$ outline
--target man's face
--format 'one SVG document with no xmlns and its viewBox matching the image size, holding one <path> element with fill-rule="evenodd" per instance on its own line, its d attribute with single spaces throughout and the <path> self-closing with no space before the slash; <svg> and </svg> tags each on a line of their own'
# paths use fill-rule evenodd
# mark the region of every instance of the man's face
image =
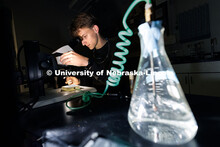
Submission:
<svg viewBox="0 0 220 147">
<path fill-rule="evenodd" d="M 98 42 L 98 33 L 94 27 L 91 28 L 85 27 L 84 28 L 80 28 L 78 31 L 78 36 L 80 37 L 82 45 L 85 46 L 86 46 L 91 50 L 95 48 Z"/>
</svg>

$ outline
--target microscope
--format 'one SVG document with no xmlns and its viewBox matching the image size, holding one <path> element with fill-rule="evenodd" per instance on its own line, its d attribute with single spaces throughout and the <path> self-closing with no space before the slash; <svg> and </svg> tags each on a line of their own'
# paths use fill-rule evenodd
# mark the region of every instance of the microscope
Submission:
<svg viewBox="0 0 220 147">
<path fill-rule="evenodd" d="M 31 98 L 33 98 L 46 95 L 45 94 L 44 85 L 44 78 L 45 78 L 43 70 L 49 70 L 47 69 L 53 70 L 58 69 L 57 64 L 53 56 L 45 53 L 40 52 L 40 45 L 39 41 L 23 41 L 24 55 L 25 55 L 26 67 L 27 80 L 29 88 L 29 93 Z"/>
<path fill-rule="evenodd" d="M 72 66 L 61 65 L 57 63 L 56 56 L 60 56 L 60 54 L 53 54 L 45 53 L 40 50 L 40 46 L 41 47 L 49 48 L 47 46 L 43 45 L 38 41 L 32 40 L 25 40 L 24 42 L 23 40 L 23 45 L 19 48 L 17 57 L 18 63 L 18 70 L 21 76 L 20 77 L 21 81 L 23 81 L 19 83 L 24 83 L 25 80 L 27 84 L 29 89 L 29 98 L 30 102 L 28 103 L 33 103 L 34 106 L 37 101 L 38 101 L 40 97 L 48 97 L 47 93 L 45 91 L 45 81 L 49 81 L 53 79 L 54 80 L 55 75 L 51 74 L 53 75 L 48 76 L 45 71 L 50 71 L 54 73 L 55 70 L 61 69 L 65 69 L 80 70 L 76 67 Z M 24 51 L 24 55 L 26 64 L 26 74 L 24 75 L 22 71 L 22 69 L 20 61 L 20 55 L 22 50 Z M 69 46 L 73 47 L 78 44 L 79 41 L 76 39 L 72 39 L 69 44 L 72 44 Z"/>
</svg>

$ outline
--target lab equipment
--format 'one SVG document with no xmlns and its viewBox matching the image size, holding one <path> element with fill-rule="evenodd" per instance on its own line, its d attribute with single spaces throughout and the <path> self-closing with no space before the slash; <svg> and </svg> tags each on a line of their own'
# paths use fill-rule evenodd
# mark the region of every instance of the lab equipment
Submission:
<svg viewBox="0 0 220 147">
<path fill-rule="evenodd" d="M 138 27 L 141 46 L 141 54 L 139 63 L 138 68 L 138 72 L 143 74 L 138 74 L 136 78 L 134 89 L 132 96 L 129 110 L 128 115 L 128 120 L 130 125 L 135 132 L 144 138 L 159 144 L 166 144 L 173 145 L 182 144 L 187 142 L 194 138 L 196 134 L 198 127 L 196 121 L 183 93 L 181 86 L 172 67 L 164 48 L 163 34 L 164 28 L 163 29 L 161 21 L 153 21 L 150 23 L 146 22 Z"/>
<path fill-rule="evenodd" d="M 27 82 L 29 89 L 29 98 L 27 103 L 25 104 L 22 103 L 20 107 L 21 107 L 20 111 L 25 111 L 34 107 L 34 105 L 38 102 L 40 97 L 44 97 L 48 95 L 45 94 L 45 86 L 44 88 L 45 83 L 49 81 L 52 83 L 51 81 L 54 80 L 50 77 L 53 77 L 52 73 L 54 73 L 54 71 L 58 69 L 69 68 L 69 67 L 57 64 L 56 58 L 52 55 L 47 53 L 41 52 L 40 47 L 48 48 L 48 49 L 52 50 L 52 49 L 42 44 L 38 41 L 34 40 L 23 40 L 23 45 L 19 48 L 17 56 L 18 68 L 20 75 L 21 82 L 18 84 L 24 84 L 27 80 Z M 21 52 L 24 50 L 25 61 L 26 65 L 26 75 L 27 73 L 26 79 L 23 73 L 21 64 L 20 60 Z M 75 41 L 74 43 L 73 41 L 72 46 L 76 45 Z M 52 75 L 49 75 L 49 71 L 51 74 Z"/>
<path fill-rule="evenodd" d="M 31 98 L 35 98 L 40 96 L 44 96 L 45 94 L 43 77 L 43 73 L 39 66 L 40 59 L 39 58 L 40 46 L 38 41 L 30 41 L 26 40 L 22 42 L 24 43 L 23 44 L 25 56 L 27 70 L 28 80 L 29 90 L 30 96 Z"/>
</svg>

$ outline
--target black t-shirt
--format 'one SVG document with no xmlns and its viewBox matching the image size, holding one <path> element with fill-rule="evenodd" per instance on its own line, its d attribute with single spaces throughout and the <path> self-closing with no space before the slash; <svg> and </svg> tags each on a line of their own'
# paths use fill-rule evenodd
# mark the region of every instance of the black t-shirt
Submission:
<svg viewBox="0 0 220 147">
<path fill-rule="evenodd" d="M 89 58 L 89 63 L 85 70 L 88 70 L 94 72 L 93 76 L 92 78 L 85 76 L 81 77 L 77 77 L 80 79 L 80 85 L 91 86 L 96 88 L 98 92 L 103 92 L 105 88 L 106 84 L 106 82 L 108 79 L 107 71 L 110 71 L 110 68 L 113 66 L 117 68 L 117 65 L 112 64 L 112 62 L 113 60 L 120 61 L 120 59 L 118 57 L 114 56 L 115 51 L 117 51 L 117 49 L 114 43 L 113 43 L 108 40 L 105 45 L 101 48 L 97 50 L 96 49 L 92 50 L 92 54 Z M 128 76 L 122 76 L 120 82 L 120 84 L 116 87 L 112 87 L 110 86 L 108 90 L 108 93 L 117 93 L 119 92 L 125 95 L 129 95 L 130 93 Z M 97 72 L 101 73 L 101 75 L 98 75 Z M 102 70 L 103 72 L 103 73 L 101 72 Z"/>
<path fill-rule="evenodd" d="M 95 78 L 95 81 L 93 81 L 94 85 L 97 85 L 102 86 L 106 84 L 106 81 L 108 77 L 107 72 L 106 74 L 107 70 L 111 71 L 110 70 L 112 64 L 113 56 L 115 49 L 109 41 L 107 41 L 103 47 L 97 50 L 98 49 L 94 49 L 93 52 L 93 54 L 91 58 L 89 58 L 89 63 L 86 69 L 93 72 L 93 78 Z"/>
</svg>

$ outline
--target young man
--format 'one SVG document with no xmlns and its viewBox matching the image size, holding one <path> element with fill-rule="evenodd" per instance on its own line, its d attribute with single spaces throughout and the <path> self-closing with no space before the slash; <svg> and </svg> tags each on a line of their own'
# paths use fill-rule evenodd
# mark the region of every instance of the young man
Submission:
<svg viewBox="0 0 220 147">
<path fill-rule="evenodd" d="M 100 28 L 98 23 L 95 17 L 89 14 L 85 13 L 80 13 L 80 14 L 76 16 L 72 23 L 70 27 L 71 32 L 74 37 L 79 37 L 83 46 L 87 46 L 89 49 L 93 51 L 93 55 L 92 58 L 88 58 L 81 55 L 73 51 L 66 53 L 62 55 L 60 60 L 63 64 L 84 67 L 88 70 L 94 73 L 93 76 L 96 80 L 96 84 L 100 85 L 101 84 L 103 85 L 107 79 L 106 70 L 110 70 L 111 65 L 114 51 L 114 49 L 111 49 L 109 41 L 101 35 Z M 102 75 L 96 75 L 97 71 L 101 71 L 104 70 L 104 74 L 103 72 Z M 70 78 L 67 80 L 71 80 Z M 76 80 L 75 77 L 74 80 Z"/>
</svg>

